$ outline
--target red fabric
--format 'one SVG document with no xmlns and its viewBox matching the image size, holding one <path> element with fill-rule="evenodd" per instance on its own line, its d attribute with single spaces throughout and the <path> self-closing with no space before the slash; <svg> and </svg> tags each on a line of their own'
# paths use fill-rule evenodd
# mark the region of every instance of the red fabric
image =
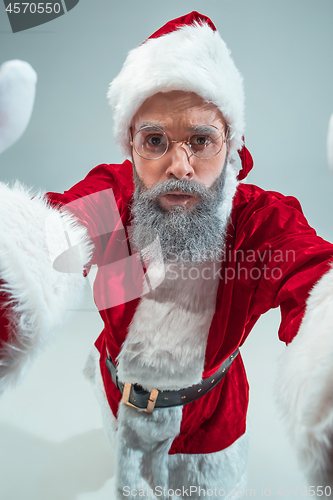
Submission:
<svg viewBox="0 0 333 500">
<path fill-rule="evenodd" d="M 239 156 L 241 160 L 242 165 L 242 169 L 239 171 L 238 176 L 237 175 L 239 181 L 245 178 L 252 169 L 253 167 L 253 159 L 250 153 L 244 144 L 241 150 L 238 151 Z M 244 138 L 243 136 L 243 140 L 244 142 Z"/>
<path fill-rule="evenodd" d="M 9 329 L 9 325 L 10 323 L 8 314 L 10 313 L 8 307 L 4 307 L 4 304 L 8 303 L 9 299 L 8 295 L 4 292 L 0 292 L 0 345 L 0 349 L 9 339 L 10 334 Z M 1 290 L 4 285 L 4 281 L 3 283 L 0 279 L 0 288 Z"/>
<path fill-rule="evenodd" d="M 206 16 L 199 13 L 195 11 L 183 16 L 170 21 L 163 26 L 150 36 L 149 39 L 156 38 L 172 32 L 181 27 L 187 25 L 191 25 L 196 22 L 202 24 L 204 23 L 209 25 L 213 31 L 216 31 L 216 28 L 212 21 Z"/>
<path fill-rule="evenodd" d="M 333 254 L 333 246 L 320 238 L 308 224 L 296 199 L 273 192 L 266 192 L 255 186 L 241 184 L 235 196 L 231 222 L 229 226 L 226 253 L 220 274 L 221 278 L 216 301 L 216 311 L 212 321 L 207 344 L 204 378 L 212 374 L 224 359 L 230 355 L 244 341 L 260 315 L 272 308 L 280 306 L 282 319 L 279 334 L 280 339 L 289 343 L 296 334 L 302 319 L 309 291 L 324 273 L 328 271 Z M 183 407 L 183 416 L 180 433 L 173 442 L 169 453 L 210 453 L 226 448 L 244 433 L 248 400 L 248 385 L 240 354 L 236 359 L 225 379 L 207 394 L 198 400 Z M 50 200 L 56 204 L 65 204 L 83 195 L 112 187 L 124 226 L 130 224 L 129 205 L 133 189 L 132 166 L 128 160 L 122 165 L 101 165 L 90 172 L 86 178 L 64 194 L 48 193 Z M 139 301 L 136 299 L 100 312 L 106 327 L 95 343 L 101 355 L 100 366 L 108 400 L 116 417 L 120 396 L 112 381 L 105 364 L 106 346 L 114 361 L 118 355 Z M 116 233 L 96 240 L 95 262 L 102 266 L 110 262 L 117 238 Z M 88 206 L 76 214 L 87 226 L 92 233 L 109 209 L 108 206 Z M 108 294 L 107 288 L 113 284 L 104 278 L 101 266 L 95 282 L 95 294 Z M 127 242 L 123 238 L 124 252 L 119 251 L 119 255 L 124 255 L 128 250 Z"/>
</svg>

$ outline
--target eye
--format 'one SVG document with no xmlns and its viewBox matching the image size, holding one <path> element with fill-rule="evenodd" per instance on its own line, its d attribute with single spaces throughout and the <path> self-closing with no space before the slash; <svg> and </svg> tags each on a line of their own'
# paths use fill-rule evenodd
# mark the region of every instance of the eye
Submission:
<svg viewBox="0 0 333 500">
<path fill-rule="evenodd" d="M 167 146 L 167 140 L 165 135 L 157 133 L 153 132 L 155 133 L 149 133 L 145 135 L 142 137 L 143 141 L 143 145 L 144 149 L 157 152 L 163 151 Z"/>
<path fill-rule="evenodd" d="M 212 142 L 210 136 L 204 135 L 195 135 L 190 138 L 190 143 L 192 147 L 198 148 L 202 147 L 206 147 Z"/>
<path fill-rule="evenodd" d="M 163 131 L 156 127 L 148 126 L 138 130 L 138 131 L 135 135 L 133 141 L 133 145 L 134 149 L 139 156 L 146 159 L 155 159 L 159 158 L 164 155 L 167 150 L 168 146 L 168 141 L 167 137 Z"/>
<path fill-rule="evenodd" d="M 199 145 L 203 145 L 207 143 L 208 141 L 207 137 L 203 136 L 200 137 L 200 136 L 195 139 L 195 143 Z"/>
<path fill-rule="evenodd" d="M 162 141 L 162 137 L 157 135 L 153 135 L 151 136 L 146 138 L 146 142 L 147 142 L 152 146 L 153 146 L 157 147 L 161 145 Z"/>
</svg>

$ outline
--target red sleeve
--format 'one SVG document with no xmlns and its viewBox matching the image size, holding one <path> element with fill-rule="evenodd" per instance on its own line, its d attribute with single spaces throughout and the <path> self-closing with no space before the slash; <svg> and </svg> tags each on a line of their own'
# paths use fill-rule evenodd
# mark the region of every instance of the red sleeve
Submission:
<svg viewBox="0 0 333 500">
<path fill-rule="evenodd" d="M 253 186 L 244 186 L 243 190 L 248 192 L 252 190 L 251 198 L 243 199 L 242 208 L 235 223 L 237 227 L 236 250 L 242 251 L 237 258 L 241 260 L 240 264 L 244 270 L 242 275 L 247 285 L 253 289 L 252 299 L 249 314 L 249 326 L 262 314 L 272 308 L 280 306 L 281 310 L 281 324 L 279 330 L 279 338 L 287 343 L 291 341 L 297 333 L 305 311 L 306 303 L 310 291 L 322 276 L 329 270 L 333 257 L 333 245 L 320 238 L 304 217 L 299 201 L 292 197 L 286 197 L 278 193 L 262 191 Z"/>
<path fill-rule="evenodd" d="M 126 226 L 128 221 L 128 204 L 133 192 L 132 165 L 127 159 L 122 165 L 110 165 L 102 164 L 93 169 L 84 179 L 62 194 L 50 192 L 46 194 L 50 202 L 55 206 L 65 208 L 73 214 L 81 223 L 87 227 L 90 237 L 93 241 L 95 248 L 93 259 L 91 263 L 98 264 L 103 257 L 103 253 L 105 249 L 111 233 L 118 230 L 122 230 L 123 226 Z"/>
</svg>

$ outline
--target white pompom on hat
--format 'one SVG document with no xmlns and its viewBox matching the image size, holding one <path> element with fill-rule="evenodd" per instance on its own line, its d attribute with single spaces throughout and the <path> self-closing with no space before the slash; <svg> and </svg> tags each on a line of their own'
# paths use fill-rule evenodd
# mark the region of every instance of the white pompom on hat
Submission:
<svg viewBox="0 0 333 500">
<path fill-rule="evenodd" d="M 232 156 L 243 147 L 243 138 L 245 129 L 243 80 L 232 59 L 229 50 L 209 18 L 196 12 L 192 13 L 169 22 L 138 47 L 130 51 L 118 76 L 111 82 L 108 93 L 109 102 L 113 110 L 115 139 L 126 155 L 130 156 L 129 131 L 134 116 L 141 105 L 150 97 L 159 92 L 166 92 L 177 90 L 196 93 L 208 102 L 212 102 L 220 109 L 230 129 L 229 154 Z"/>
</svg>

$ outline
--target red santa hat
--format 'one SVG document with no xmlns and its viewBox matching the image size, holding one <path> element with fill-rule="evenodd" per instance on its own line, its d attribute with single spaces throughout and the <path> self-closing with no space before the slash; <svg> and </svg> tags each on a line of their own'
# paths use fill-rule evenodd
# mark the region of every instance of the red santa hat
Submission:
<svg viewBox="0 0 333 500">
<path fill-rule="evenodd" d="M 140 46 L 130 51 L 118 76 L 111 82 L 108 93 L 109 103 L 113 109 L 114 121 L 114 132 L 116 141 L 127 155 L 130 155 L 129 130 L 134 115 L 145 100 L 157 93 L 178 90 L 195 93 L 219 108 L 229 126 L 229 152 L 232 157 L 239 150 L 243 168 L 237 178 L 243 179 L 252 167 L 252 158 L 244 146 L 244 132 L 245 128 L 243 80 L 232 59 L 229 50 L 209 18 L 196 12 L 193 12 L 169 22 L 153 34 Z"/>
</svg>

